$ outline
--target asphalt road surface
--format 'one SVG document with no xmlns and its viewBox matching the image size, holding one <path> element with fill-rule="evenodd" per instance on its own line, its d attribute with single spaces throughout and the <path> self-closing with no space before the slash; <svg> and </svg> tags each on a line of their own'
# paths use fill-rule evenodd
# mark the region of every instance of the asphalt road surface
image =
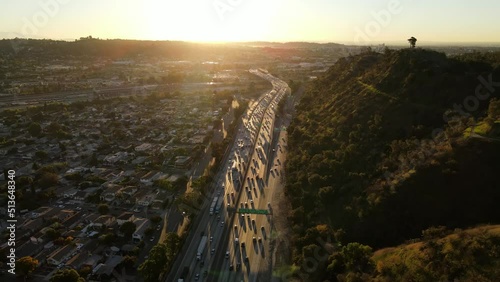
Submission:
<svg viewBox="0 0 500 282">
<path fill-rule="evenodd" d="M 273 89 L 269 93 L 265 93 L 255 103 L 251 104 L 246 114 L 244 114 L 236 137 L 223 162 L 222 168 L 216 177 L 216 187 L 212 195 L 208 196 L 200 211 L 199 217 L 196 221 L 197 225 L 192 227 L 191 233 L 186 241 L 187 247 L 174 264 L 173 271 L 167 276 L 166 281 L 177 281 L 182 277 L 186 281 L 265 281 L 270 280 L 271 271 L 270 256 L 268 240 L 271 228 L 272 216 L 252 214 L 244 215 L 234 212 L 237 208 L 246 207 L 253 209 L 271 210 L 271 198 L 266 196 L 268 192 L 269 180 L 268 174 L 274 175 L 274 160 L 270 161 L 275 154 L 276 149 L 272 147 L 275 134 L 275 111 L 280 100 L 290 91 L 286 83 L 261 71 L 250 70 L 255 74 L 273 83 Z M 222 207 L 219 213 L 210 214 L 209 207 L 214 197 L 223 197 Z M 201 260 L 197 260 L 196 255 L 202 236 L 209 238 L 202 253 Z M 185 274 L 185 267 L 190 270 Z M 272 172 L 268 166 L 273 165 Z M 245 247 L 240 247 L 243 242 Z"/>
</svg>

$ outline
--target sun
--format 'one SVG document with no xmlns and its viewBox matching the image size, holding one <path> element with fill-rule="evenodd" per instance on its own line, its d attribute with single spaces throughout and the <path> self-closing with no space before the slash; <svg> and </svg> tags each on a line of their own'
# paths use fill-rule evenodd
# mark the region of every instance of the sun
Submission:
<svg viewBox="0 0 500 282">
<path fill-rule="evenodd" d="M 141 35 L 145 38 L 159 40 L 178 40 L 212 42 L 264 40 L 269 28 L 268 26 L 269 22 L 264 16 L 255 21 L 255 12 L 251 5 L 235 7 L 225 12 L 224 17 L 220 17 L 220 12 L 217 11 L 209 1 L 205 1 L 206 5 L 202 5 L 194 6 L 193 1 L 179 1 L 151 0 L 146 2 L 142 6 Z"/>
</svg>

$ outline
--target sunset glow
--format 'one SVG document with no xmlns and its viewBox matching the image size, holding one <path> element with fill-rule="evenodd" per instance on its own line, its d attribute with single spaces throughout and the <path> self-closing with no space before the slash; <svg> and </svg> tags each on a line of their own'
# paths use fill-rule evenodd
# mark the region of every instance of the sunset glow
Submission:
<svg viewBox="0 0 500 282">
<path fill-rule="evenodd" d="M 196 0 L 179 1 L 163 0 L 85 1 L 53 0 L 40 1 L 32 5 L 25 5 L 28 1 L 12 1 L 0 0 L 0 37 L 45 38 L 72 39 L 90 35 L 101 38 L 115 38 L 163 40 L 212 41 L 279 41 L 350 42 L 362 44 L 400 42 L 409 36 L 414 35 L 427 42 L 499 42 L 497 28 L 500 22 L 496 14 L 500 7 L 500 2 L 491 0 L 482 1 L 480 6 L 471 1 L 419 1 L 399 0 L 355 1 L 339 0 L 335 1 L 315 0 L 306 2 L 295 0 L 288 1 L 282 0 L 265 1 L 261 0 Z"/>
</svg>

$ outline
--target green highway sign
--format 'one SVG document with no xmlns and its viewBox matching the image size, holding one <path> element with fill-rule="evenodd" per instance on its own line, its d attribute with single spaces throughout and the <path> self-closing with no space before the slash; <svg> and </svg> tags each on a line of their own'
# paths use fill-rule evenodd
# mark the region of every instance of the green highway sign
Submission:
<svg viewBox="0 0 500 282">
<path fill-rule="evenodd" d="M 257 214 L 269 214 L 269 211 L 267 210 L 248 209 L 241 209 L 241 207 L 238 211 L 238 213 L 242 213 Z"/>
</svg>

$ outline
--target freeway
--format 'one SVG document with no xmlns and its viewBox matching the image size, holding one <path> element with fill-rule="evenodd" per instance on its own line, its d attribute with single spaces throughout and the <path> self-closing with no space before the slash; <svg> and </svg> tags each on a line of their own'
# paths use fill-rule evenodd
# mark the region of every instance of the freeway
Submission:
<svg viewBox="0 0 500 282">
<path fill-rule="evenodd" d="M 238 244 L 235 249 L 234 241 L 244 242 L 250 246 L 251 237 L 240 232 L 241 228 L 238 224 L 241 220 L 241 216 L 234 212 L 244 201 L 240 200 L 250 201 L 250 208 L 257 207 L 267 209 L 267 202 L 264 195 L 265 183 L 263 179 L 270 146 L 272 142 L 275 111 L 280 100 L 290 91 L 286 83 L 268 74 L 255 70 L 250 71 L 255 74 L 272 82 L 273 90 L 262 95 L 258 101 L 252 104 L 243 116 L 234 141 L 222 163 L 222 167 L 215 179 L 215 188 L 213 194 L 207 197 L 185 243 L 185 247 L 174 264 L 173 271 L 167 275 L 166 281 L 176 281 L 182 277 L 186 281 L 196 281 L 200 280 L 213 281 L 233 281 L 237 279 L 248 281 L 255 281 L 257 273 L 250 272 L 247 277 L 235 278 L 243 273 L 230 270 L 230 265 L 233 264 L 233 270 L 243 270 L 244 258 Z M 215 197 L 222 197 L 224 201 L 223 208 L 218 214 L 210 215 L 208 208 Z M 196 260 L 196 252 L 202 236 L 208 236 L 209 240 L 206 251 L 201 260 Z M 243 228 L 253 228 L 256 232 L 256 226 L 261 224 L 269 229 L 270 216 L 264 220 L 261 215 L 255 222 L 255 226 L 247 225 Z M 260 264 L 260 258 L 249 254 L 249 258 L 256 267 Z M 250 195 L 249 189 L 255 193 L 255 197 Z M 246 265 L 244 269 L 251 270 Z M 257 159 L 262 163 L 258 165 Z M 248 177 L 253 172 L 252 178 Z M 185 269 L 190 269 L 185 273 Z"/>
<path fill-rule="evenodd" d="M 225 241 L 227 250 L 220 250 L 224 255 L 218 255 L 215 259 L 215 266 L 211 269 L 218 269 L 217 274 L 206 281 L 269 281 L 271 277 L 272 260 L 270 258 L 269 237 L 272 226 L 272 215 L 238 214 L 231 218 L 229 231 Z M 263 77 L 271 81 L 276 92 L 273 100 L 265 110 L 256 135 L 257 139 L 253 147 L 249 165 L 243 177 L 242 194 L 234 204 L 236 208 L 267 210 L 272 213 L 271 187 L 275 186 L 276 176 L 281 173 L 281 162 L 276 155 L 276 167 L 270 165 L 275 163 L 274 154 L 277 150 L 273 147 L 278 145 L 275 135 L 279 135 L 281 129 L 275 130 L 275 113 L 278 103 L 284 95 L 290 91 L 285 83 L 267 74 L 263 74 Z M 273 176 L 273 183 L 269 183 L 268 178 L 269 173 Z"/>
<path fill-rule="evenodd" d="M 104 98 L 136 96 L 146 96 L 152 93 L 152 91 L 160 91 L 171 92 L 180 91 L 191 92 L 195 90 L 204 89 L 208 87 L 215 89 L 231 89 L 236 87 L 230 86 L 225 86 L 220 83 L 180 83 L 158 84 L 154 84 L 130 86 L 119 86 L 107 87 L 96 89 L 87 89 L 66 91 L 38 94 L 4 94 L 0 93 L 0 108 L 20 107 L 40 105 L 46 102 L 58 102 L 69 103 L 79 101 L 87 101 L 97 97 Z"/>
</svg>

